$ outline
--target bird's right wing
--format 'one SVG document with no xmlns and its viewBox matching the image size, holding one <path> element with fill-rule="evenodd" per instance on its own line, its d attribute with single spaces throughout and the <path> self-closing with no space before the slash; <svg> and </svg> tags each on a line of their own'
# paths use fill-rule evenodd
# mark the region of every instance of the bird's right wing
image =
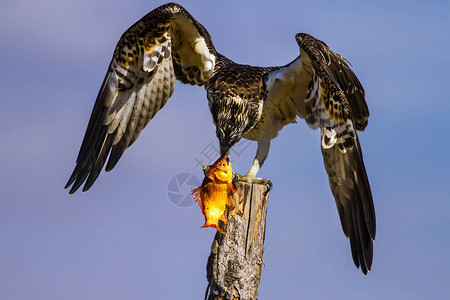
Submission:
<svg viewBox="0 0 450 300">
<path fill-rule="evenodd" d="M 304 119 L 312 129 L 321 128 L 321 148 L 330 186 L 335 200 L 344 233 L 350 240 L 352 254 L 355 265 L 361 268 L 365 275 L 371 268 L 373 253 L 373 241 L 375 237 L 375 214 L 371 191 L 363 161 L 361 149 L 356 130 L 362 130 L 366 127 L 369 114 L 363 89 L 355 74 L 350 69 L 347 60 L 338 54 L 330 50 L 326 44 L 307 34 L 297 34 L 296 38 L 300 48 L 300 56 L 288 65 L 269 72 L 267 77 L 268 97 L 268 104 L 275 112 L 280 111 L 277 115 L 287 116 L 287 123 L 295 119 L 296 114 Z"/>
<path fill-rule="evenodd" d="M 164 105 L 173 92 L 176 78 L 184 83 L 201 86 L 207 83 L 212 73 L 216 57 L 216 52 L 208 32 L 182 7 L 176 4 L 170 3 L 157 8 L 149 13 L 127 30 L 122 36 L 115 49 L 113 57 L 95 103 L 85 135 L 76 162 L 76 166 L 66 186 L 72 186 L 70 193 L 73 193 L 86 181 L 83 191 L 88 190 L 95 181 L 109 156 L 106 171 L 113 169 L 125 150 L 135 141 L 144 127 Z"/>
</svg>

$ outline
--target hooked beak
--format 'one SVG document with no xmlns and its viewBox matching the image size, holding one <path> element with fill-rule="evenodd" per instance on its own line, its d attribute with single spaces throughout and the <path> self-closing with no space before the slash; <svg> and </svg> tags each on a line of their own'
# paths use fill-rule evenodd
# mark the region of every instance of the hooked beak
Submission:
<svg viewBox="0 0 450 300">
<path fill-rule="evenodd" d="M 229 157 L 229 149 L 230 149 L 229 147 L 225 147 L 221 145 L 220 146 L 220 151 L 221 157 Z"/>
</svg>

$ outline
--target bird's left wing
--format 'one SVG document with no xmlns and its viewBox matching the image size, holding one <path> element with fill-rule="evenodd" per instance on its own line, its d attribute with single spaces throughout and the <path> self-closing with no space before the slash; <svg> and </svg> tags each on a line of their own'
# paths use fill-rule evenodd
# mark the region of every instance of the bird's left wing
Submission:
<svg viewBox="0 0 450 300">
<path fill-rule="evenodd" d="M 300 48 L 300 56 L 289 65 L 270 71 L 267 76 L 268 104 L 276 115 L 287 116 L 288 121 L 295 120 L 296 115 L 304 119 L 312 129 L 321 128 L 321 148 L 330 186 L 335 200 L 344 233 L 350 240 L 352 254 L 355 265 L 361 268 L 365 275 L 371 268 L 373 252 L 372 242 L 375 237 L 375 215 L 371 191 L 363 161 L 361 149 L 356 130 L 362 130 L 366 127 L 369 114 L 363 89 L 355 74 L 351 70 L 346 59 L 331 50 L 326 44 L 307 34 L 297 34 L 296 38 Z"/>
<path fill-rule="evenodd" d="M 165 104 L 173 92 L 175 78 L 184 83 L 201 86 L 207 83 L 214 67 L 216 52 L 206 29 L 199 23 L 182 7 L 176 4 L 170 3 L 153 10 L 127 30 L 122 36 L 115 49 L 113 57 L 95 103 L 76 163 L 76 166 L 65 188 L 73 185 L 69 193 L 73 193 L 86 181 L 83 191 L 88 190 L 95 181 L 109 156 L 106 171 L 113 169 L 125 150 L 135 141 L 144 127 Z"/>
</svg>

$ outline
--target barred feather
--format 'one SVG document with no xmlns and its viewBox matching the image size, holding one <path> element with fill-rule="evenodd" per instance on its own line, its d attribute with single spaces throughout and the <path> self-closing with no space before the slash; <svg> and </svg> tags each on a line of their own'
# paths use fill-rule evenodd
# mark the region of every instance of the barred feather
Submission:
<svg viewBox="0 0 450 300">
<path fill-rule="evenodd" d="M 315 129 L 320 128 L 321 136 L 320 145 L 329 182 L 336 204 L 344 233 L 349 238 L 354 263 L 366 274 L 371 268 L 376 225 L 374 207 L 369 183 L 363 161 L 361 148 L 356 131 L 366 128 L 369 115 L 364 89 L 345 58 L 329 49 L 328 45 L 307 34 L 297 34 L 296 39 L 300 48 L 300 56 L 286 66 L 266 68 L 237 64 L 217 52 L 206 29 L 191 16 L 183 7 L 170 2 L 152 11 L 128 29 L 122 36 L 115 49 L 113 57 L 95 103 L 73 172 L 66 186 L 73 194 L 85 181 L 84 192 L 91 187 L 106 163 L 106 171 L 112 170 L 126 149 L 133 144 L 145 126 L 165 104 L 173 93 L 175 79 L 187 84 L 204 86 L 207 92 L 208 103 L 219 140 L 221 155 L 225 155 L 242 137 L 258 141 L 258 149 L 253 176 L 257 173 L 267 155 L 271 139 L 275 138 L 284 126 L 296 122 L 297 116 L 304 119 L 309 127 Z"/>
<path fill-rule="evenodd" d="M 77 160 L 77 164 L 65 187 L 72 186 L 69 193 L 73 193 L 86 181 L 83 191 L 89 190 L 109 157 L 105 171 L 112 170 L 124 152 L 137 138 L 146 125 L 165 104 L 173 92 L 175 77 L 183 82 L 198 85 L 205 85 L 212 73 L 216 55 L 215 49 L 206 30 L 182 7 L 174 3 L 164 5 L 152 11 L 132 26 L 124 33 L 116 46 L 112 60 L 96 101 Z"/>
</svg>

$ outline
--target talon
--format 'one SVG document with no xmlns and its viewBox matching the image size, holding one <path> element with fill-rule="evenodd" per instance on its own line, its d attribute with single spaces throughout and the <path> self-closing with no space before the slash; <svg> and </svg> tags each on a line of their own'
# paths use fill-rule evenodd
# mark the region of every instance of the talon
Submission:
<svg viewBox="0 0 450 300">
<path fill-rule="evenodd" d="M 249 183 L 254 183 L 256 179 L 256 178 L 246 175 L 242 175 L 238 173 L 233 173 L 234 175 L 233 180 L 234 182 L 241 181 Z"/>
<path fill-rule="evenodd" d="M 233 181 L 234 183 L 240 181 L 250 182 L 246 179 L 248 179 L 247 177 L 238 173 L 233 173 Z"/>
<path fill-rule="evenodd" d="M 237 173 L 233 173 L 233 176 L 232 183 L 235 188 L 236 189 L 237 189 L 236 186 L 236 182 L 241 180 L 239 180 L 239 179 L 241 175 Z"/>
<path fill-rule="evenodd" d="M 269 180 L 267 180 L 266 185 L 267 189 L 266 190 L 263 194 L 263 196 L 265 196 L 270 192 L 273 187 L 273 185 L 271 181 Z"/>
<path fill-rule="evenodd" d="M 203 171 L 205 176 L 207 177 L 207 173 L 208 173 L 211 167 L 210 165 L 203 165 Z"/>
<path fill-rule="evenodd" d="M 273 187 L 273 185 L 271 181 L 267 179 L 257 178 L 256 178 L 246 175 L 245 176 L 237 173 L 233 173 L 233 184 L 234 186 L 237 181 L 249 182 L 248 183 L 262 184 L 266 185 L 267 189 L 263 194 L 265 196 L 270 192 Z"/>
</svg>

